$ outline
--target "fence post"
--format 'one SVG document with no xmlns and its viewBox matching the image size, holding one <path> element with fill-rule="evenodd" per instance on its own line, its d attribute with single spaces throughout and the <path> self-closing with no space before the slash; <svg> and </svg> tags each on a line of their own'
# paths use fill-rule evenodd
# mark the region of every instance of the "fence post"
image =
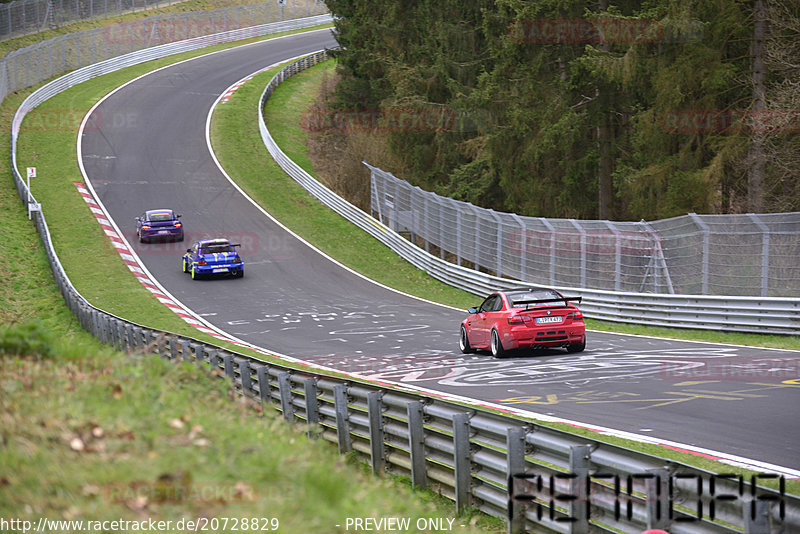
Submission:
<svg viewBox="0 0 800 534">
<path fill-rule="evenodd" d="M 252 387 L 251 364 L 250 360 L 246 358 L 239 358 L 238 361 L 242 390 L 245 395 L 250 395 L 252 391 Z"/>
<path fill-rule="evenodd" d="M 224 371 L 226 376 L 230 378 L 233 381 L 235 378 L 235 374 L 233 364 L 233 356 L 230 354 L 224 354 L 222 358 L 224 366 Z"/>
<path fill-rule="evenodd" d="M 258 383 L 259 397 L 262 403 L 263 404 L 271 404 L 271 399 L 269 381 L 269 367 L 266 365 L 261 365 L 257 367 L 256 371 Z"/>
<path fill-rule="evenodd" d="M 294 421 L 294 413 L 292 395 L 290 378 L 291 374 L 288 370 L 279 374 L 278 377 L 279 390 L 282 414 L 284 419 L 290 423 Z"/>
<path fill-rule="evenodd" d="M 412 401 L 407 404 L 407 409 L 409 433 L 409 446 L 411 469 L 412 487 L 424 487 L 428 486 L 427 477 L 425 447 L 424 420 L 423 405 L 421 401 Z"/>
<path fill-rule="evenodd" d="M 646 507 L 647 513 L 647 529 L 666 529 L 670 526 L 669 513 L 669 501 L 671 497 L 669 493 L 669 484 L 670 474 L 667 469 L 655 469 L 648 470 L 648 474 L 654 475 L 645 480 L 647 499 Z"/>
<path fill-rule="evenodd" d="M 589 463 L 591 451 L 591 446 L 587 445 L 570 446 L 570 471 L 571 477 L 569 481 L 570 489 L 569 493 L 570 497 L 568 508 L 568 515 L 570 519 L 570 534 L 587 534 L 589 530 L 589 495 L 588 486 L 590 481 L 589 474 Z"/>
<path fill-rule="evenodd" d="M 308 378 L 304 380 L 304 388 L 306 411 L 306 418 L 308 427 L 307 434 L 310 439 L 314 439 L 318 436 L 317 429 L 319 425 L 319 407 L 317 399 L 317 383 L 315 378 Z"/>
<path fill-rule="evenodd" d="M 771 530 L 770 520 L 771 506 L 770 501 L 755 498 L 748 502 L 743 502 L 743 512 L 744 534 L 770 534 Z"/>
<path fill-rule="evenodd" d="M 525 434 L 525 428 L 521 427 L 513 427 L 508 429 L 506 438 L 507 458 L 507 490 L 508 494 L 507 515 L 507 530 L 508 534 L 525 534 L 525 505 L 515 506 L 515 499 L 514 482 L 517 477 L 525 475 L 525 453 L 526 449 Z"/>
<path fill-rule="evenodd" d="M 463 413 L 453 415 L 454 460 L 455 474 L 455 488 L 456 506 L 458 513 L 462 512 L 471 505 L 471 461 L 470 438 L 470 414 Z"/>
<path fill-rule="evenodd" d="M 386 459 L 384 444 L 383 413 L 381 400 L 383 393 L 379 391 L 372 391 L 367 395 L 370 442 L 371 464 L 373 474 L 380 475 L 385 471 Z"/>
<path fill-rule="evenodd" d="M 337 428 L 338 445 L 340 454 L 345 454 L 351 450 L 351 439 L 349 426 L 348 405 L 348 398 L 347 387 L 344 383 L 334 386 L 334 395 Z"/>
</svg>

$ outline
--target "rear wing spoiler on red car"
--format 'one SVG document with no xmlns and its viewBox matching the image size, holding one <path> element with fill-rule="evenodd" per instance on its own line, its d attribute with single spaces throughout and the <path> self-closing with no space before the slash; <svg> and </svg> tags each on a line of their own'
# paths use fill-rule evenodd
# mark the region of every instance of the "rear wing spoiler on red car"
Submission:
<svg viewBox="0 0 800 534">
<path fill-rule="evenodd" d="M 550 298 L 551 299 L 533 299 L 517 300 L 513 301 L 513 306 L 525 304 L 527 309 L 528 305 L 535 304 L 541 304 L 557 302 L 564 302 L 565 306 L 569 301 L 573 301 L 582 302 L 582 297 L 578 296 L 576 297 Z"/>
</svg>

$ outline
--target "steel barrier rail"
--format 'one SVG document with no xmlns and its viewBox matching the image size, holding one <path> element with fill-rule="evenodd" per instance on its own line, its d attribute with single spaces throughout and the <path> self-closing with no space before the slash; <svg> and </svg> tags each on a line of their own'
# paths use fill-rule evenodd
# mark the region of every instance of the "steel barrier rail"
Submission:
<svg viewBox="0 0 800 534">
<path fill-rule="evenodd" d="M 377 385 L 354 378 L 345 379 L 267 362 L 189 337 L 136 324 L 92 306 L 72 285 L 57 257 L 43 212 L 38 205 L 31 213 L 50 263 L 57 286 L 84 329 L 117 349 L 155 353 L 172 360 L 186 360 L 221 371 L 241 393 L 276 408 L 287 420 L 307 423 L 309 434 L 337 443 L 341 452 L 354 451 L 368 459 L 375 472 L 390 471 L 408 475 L 416 486 L 432 487 L 453 498 L 459 511 L 471 507 L 508 518 L 509 532 L 638 532 L 648 527 L 670 528 L 673 533 L 786 532 L 800 530 L 800 499 L 738 477 L 728 478 L 697 468 L 471 406 L 440 398 Z M 28 191 L 16 167 L 16 141 L 23 116 L 36 104 L 72 85 L 87 74 L 75 72 L 36 91 L 17 112 L 12 128 L 12 154 L 16 187 L 24 204 L 29 201 Z M 714 484 L 716 495 L 703 490 Z M 716 521 L 706 512 L 713 507 Z"/>
</svg>

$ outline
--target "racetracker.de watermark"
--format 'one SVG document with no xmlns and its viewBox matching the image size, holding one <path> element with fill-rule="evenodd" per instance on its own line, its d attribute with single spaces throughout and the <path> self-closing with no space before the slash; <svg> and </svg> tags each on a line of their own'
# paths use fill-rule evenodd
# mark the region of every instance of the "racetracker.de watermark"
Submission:
<svg viewBox="0 0 800 534">
<path fill-rule="evenodd" d="M 240 245 L 237 249 L 239 253 L 244 254 L 259 252 L 264 246 L 258 234 L 251 232 L 228 233 L 222 232 L 215 233 L 211 232 L 199 232 L 185 231 L 184 241 L 177 241 L 172 237 L 156 237 L 144 244 L 139 244 L 138 251 L 139 255 L 182 254 L 196 241 L 221 237 L 228 239 L 233 244 Z M 270 237 L 269 249 L 281 248 L 285 247 L 285 239 Z"/>
<path fill-rule="evenodd" d="M 660 374 L 663 379 L 675 381 L 698 380 L 744 381 L 775 381 L 780 382 L 796 380 L 800 383 L 800 359 L 784 358 L 762 358 L 749 360 L 742 358 L 726 358 L 722 359 L 702 359 L 695 361 L 678 361 L 662 362 L 660 370 Z"/>
<path fill-rule="evenodd" d="M 86 109 L 66 108 L 29 108 L 21 127 L 21 132 L 64 133 L 74 134 L 86 115 Z M 100 131 L 104 127 L 116 129 L 127 128 L 135 128 L 140 126 L 138 112 L 115 112 L 105 113 L 99 109 L 94 111 L 84 125 L 84 132 L 91 133 Z"/>
<path fill-rule="evenodd" d="M 659 124 L 662 130 L 669 133 L 724 133 L 729 134 L 750 133 L 773 134 L 800 133 L 800 109 L 739 110 L 689 109 L 665 111 L 659 118 Z"/>
<path fill-rule="evenodd" d="M 455 131 L 459 126 L 457 114 L 453 111 L 445 108 L 425 109 L 401 108 L 383 108 L 371 110 L 316 110 L 305 113 L 301 118 L 301 125 L 306 131 L 317 132 L 328 132 L 332 131 L 343 132 L 430 132 Z"/>
<path fill-rule="evenodd" d="M 679 43 L 699 40 L 701 36 L 701 29 L 699 25 L 691 24 L 679 26 L 670 25 L 662 21 L 642 19 L 599 18 L 590 20 L 578 19 L 540 19 L 515 21 L 510 26 L 510 34 L 513 41 L 518 43 L 541 44 L 623 44 L 646 43 Z"/>
<path fill-rule="evenodd" d="M 112 483 L 105 485 L 103 491 L 106 500 L 113 503 L 127 503 L 141 501 L 149 503 L 190 504 L 222 504 L 236 502 L 251 502 L 255 500 L 255 495 L 251 486 L 245 482 L 225 483 L 184 483 L 172 481 L 133 481 L 129 482 Z"/>
</svg>

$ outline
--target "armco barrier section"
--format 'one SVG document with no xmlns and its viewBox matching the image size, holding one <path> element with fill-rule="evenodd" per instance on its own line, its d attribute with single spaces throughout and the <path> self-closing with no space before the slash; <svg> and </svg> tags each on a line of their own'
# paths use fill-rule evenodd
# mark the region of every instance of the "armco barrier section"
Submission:
<svg viewBox="0 0 800 534">
<path fill-rule="evenodd" d="M 67 304 L 86 331 L 121 350 L 151 352 L 173 360 L 186 360 L 221 371 L 241 393 L 277 408 L 287 420 L 308 424 L 309 434 L 337 443 L 341 453 L 352 451 L 367 458 L 376 474 L 385 470 L 409 476 L 416 486 L 433 488 L 454 499 L 458 509 L 476 508 L 490 514 L 508 518 L 509 532 L 639 532 L 645 528 L 669 528 L 673 534 L 731 533 L 745 530 L 753 534 L 796 531 L 800 528 L 800 499 L 757 484 L 773 474 L 750 479 L 722 475 L 499 414 L 431 394 L 427 396 L 364 382 L 271 364 L 200 340 L 138 325 L 94 307 L 76 291 L 58 260 L 42 209 L 31 197 L 16 167 L 16 141 L 23 116 L 37 104 L 81 81 L 116 69 L 110 64 L 69 74 L 36 91 L 17 112 L 12 128 L 12 157 L 16 185 L 22 201 L 28 206 L 46 251 L 57 284 Z M 139 58 L 118 58 L 117 68 L 138 62 Z M 163 56 L 174 52 L 172 48 L 162 50 Z M 156 50 L 145 55 L 156 58 Z"/>
<path fill-rule="evenodd" d="M 564 292 L 580 294 L 583 298 L 581 309 L 587 317 L 616 322 L 670 327 L 758 333 L 800 334 L 800 299 L 794 298 L 730 297 L 620 292 L 555 286 Z M 259 114 L 259 125 L 263 141 L 271 155 L 285 172 L 318 199 L 351 222 L 383 243 L 407 261 L 443 282 L 478 295 L 486 295 L 492 291 L 526 285 L 535 286 L 511 279 L 498 277 L 446 261 L 429 253 L 327 188 L 284 154 L 273 140 L 263 120 L 263 104 L 277 86 L 286 78 L 325 59 L 327 53 L 321 52 L 300 60 L 278 73 L 268 84 L 262 96 Z M 383 172 L 364 162 L 372 172 Z"/>
</svg>

